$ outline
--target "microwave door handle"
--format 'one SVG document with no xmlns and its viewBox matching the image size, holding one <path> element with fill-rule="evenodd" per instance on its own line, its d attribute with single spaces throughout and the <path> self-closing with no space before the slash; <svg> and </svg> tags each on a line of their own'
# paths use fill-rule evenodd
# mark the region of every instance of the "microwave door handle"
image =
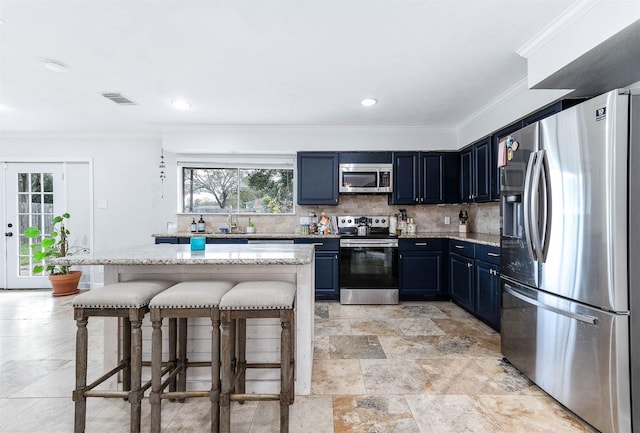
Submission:
<svg viewBox="0 0 640 433">
<path fill-rule="evenodd" d="M 543 224 L 541 237 L 540 261 L 545 263 L 549 248 L 551 223 L 552 206 L 551 187 L 550 171 L 548 164 L 548 159 L 545 151 L 542 149 L 541 181 L 542 183 L 542 210 L 543 214 L 542 221 Z"/>
<path fill-rule="evenodd" d="M 524 186 L 523 213 L 524 219 L 524 228 L 526 240 L 526 244 L 530 259 L 532 260 L 536 260 L 532 244 L 531 233 L 531 177 L 536 158 L 536 152 L 532 152 L 529 156 L 526 172 L 525 171 Z"/>
</svg>

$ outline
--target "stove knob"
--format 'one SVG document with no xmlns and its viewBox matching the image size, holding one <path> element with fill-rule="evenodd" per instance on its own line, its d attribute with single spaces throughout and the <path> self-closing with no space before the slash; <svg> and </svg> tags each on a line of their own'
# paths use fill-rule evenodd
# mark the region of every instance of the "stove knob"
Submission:
<svg viewBox="0 0 640 433">
<path fill-rule="evenodd" d="M 341 218 L 341 223 L 344 224 L 346 220 L 343 218 L 342 220 Z"/>
<path fill-rule="evenodd" d="M 378 222 L 379 224 L 379 219 L 376 218 L 374 222 L 377 224 Z"/>
<path fill-rule="evenodd" d="M 384 218 L 380 220 L 382 221 L 381 222 L 384 224 L 386 221 Z"/>
<path fill-rule="evenodd" d="M 347 221 L 350 225 L 352 221 L 353 220 L 349 219 Z"/>
</svg>

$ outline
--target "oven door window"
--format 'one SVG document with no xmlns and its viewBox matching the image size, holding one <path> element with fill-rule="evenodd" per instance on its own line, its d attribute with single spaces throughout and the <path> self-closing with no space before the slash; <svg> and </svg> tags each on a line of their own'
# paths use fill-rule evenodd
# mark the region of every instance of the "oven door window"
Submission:
<svg viewBox="0 0 640 433">
<path fill-rule="evenodd" d="M 342 186 L 349 188 L 377 188 L 377 181 L 378 173 L 374 171 L 369 172 L 344 172 L 342 175 Z"/>
<path fill-rule="evenodd" d="M 341 248 L 340 253 L 341 260 L 340 267 L 340 288 L 398 288 L 398 277 L 397 273 L 398 265 L 398 249 L 390 247 L 357 247 L 355 248 Z"/>
</svg>

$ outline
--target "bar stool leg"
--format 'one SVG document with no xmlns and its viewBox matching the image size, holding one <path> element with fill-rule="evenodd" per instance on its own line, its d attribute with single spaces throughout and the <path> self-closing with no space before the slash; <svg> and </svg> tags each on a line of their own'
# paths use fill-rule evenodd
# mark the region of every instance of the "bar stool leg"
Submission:
<svg viewBox="0 0 640 433">
<path fill-rule="evenodd" d="M 230 311 L 223 311 L 221 314 L 221 350 L 220 348 L 222 363 L 222 376 L 220 400 L 220 433 L 230 433 L 230 398 L 232 379 L 232 355 L 231 350 L 232 346 L 232 327 Z"/>
<path fill-rule="evenodd" d="M 291 366 L 290 362 L 291 358 L 292 341 L 291 324 L 291 310 L 281 310 L 281 325 L 282 329 L 281 334 L 281 366 L 280 371 L 281 375 L 280 379 L 281 383 L 280 402 L 280 433 L 289 433 L 289 404 L 290 396 Z"/>
<path fill-rule="evenodd" d="M 178 363 L 180 367 L 178 375 L 177 390 L 180 391 L 186 391 L 186 382 L 187 376 L 186 372 L 187 368 L 187 337 L 188 339 L 187 330 L 188 322 L 187 318 L 178 318 Z M 182 403 L 186 400 L 182 398 L 177 400 Z"/>
<path fill-rule="evenodd" d="M 217 307 L 212 310 L 211 324 L 212 326 L 211 351 L 211 381 L 212 387 L 210 396 L 211 406 L 211 433 L 218 433 L 220 425 L 220 362 L 221 358 L 220 353 L 220 313 Z"/>
<path fill-rule="evenodd" d="M 122 323 L 122 361 L 124 365 L 122 380 L 123 386 L 123 391 L 131 391 L 131 323 L 129 318 L 123 318 Z"/>
<path fill-rule="evenodd" d="M 236 372 L 238 372 L 238 379 L 236 389 L 237 394 L 244 394 L 246 390 L 246 319 L 240 318 L 236 320 L 237 326 L 237 335 L 236 340 L 238 356 L 237 359 Z M 240 404 L 244 404 L 244 401 L 240 401 Z"/>
<path fill-rule="evenodd" d="M 160 433 L 161 425 L 161 401 L 160 394 L 161 390 L 162 350 L 162 319 L 159 317 L 152 317 L 152 391 L 150 396 L 151 412 L 150 422 L 151 426 L 150 433 Z M 154 312 L 150 313 L 155 316 Z"/>
<path fill-rule="evenodd" d="M 88 337 L 87 326 L 88 320 L 81 309 L 75 309 L 77 326 L 76 339 L 76 387 L 73 394 L 73 399 L 75 403 L 74 433 L 84 433 L 86 420 L 86 399 L 84 392 L 86 387 L 88 346 Z"/>
<path fill-rule="evenodd" d="M 177 365 L 176 343 L 177 339 L 177 320 L 170 317 L 168 326 L 169 336 L 168 360 L 171 365 Z M 175 377 L 169 382 L 169 391 L 172 392 L 176 391 L 177 381 Z"/>
<path fill-rule="evenodd" d="M 140 433 L 141 415 L 141 403 L 142 393 L 140 390 L 141 386 L 142 362 L 142 333 L 141 329 L 142 317 L 135 317 L 134 320 L 130 320 L 131 324 L 131 338 L 132 342 L 131 347 L 131 390 L 129 394 L 129 401 L 131 406 L 130 429 L 130 433 Z M 133 310 L 130 315 L 136 314 Z"/>
</svg>

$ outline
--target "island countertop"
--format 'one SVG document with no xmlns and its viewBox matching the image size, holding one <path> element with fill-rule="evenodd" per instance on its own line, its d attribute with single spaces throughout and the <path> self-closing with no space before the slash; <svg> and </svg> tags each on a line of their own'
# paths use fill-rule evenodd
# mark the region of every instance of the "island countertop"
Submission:
<svg viewBox="0 0 640 433">
<path fill-rule="evenodd" d="M 49 263 L 61 265 L 241 265 L 303 265 L 311 263 L 314 259 L 314 249 L 313 245 L 299 244 L 207 244 L 204 250 L 192 251 L 189 245 L 166 244 L 146 245 L 103 252 L 95 252 L 51 259 Z"/>
</svg>

